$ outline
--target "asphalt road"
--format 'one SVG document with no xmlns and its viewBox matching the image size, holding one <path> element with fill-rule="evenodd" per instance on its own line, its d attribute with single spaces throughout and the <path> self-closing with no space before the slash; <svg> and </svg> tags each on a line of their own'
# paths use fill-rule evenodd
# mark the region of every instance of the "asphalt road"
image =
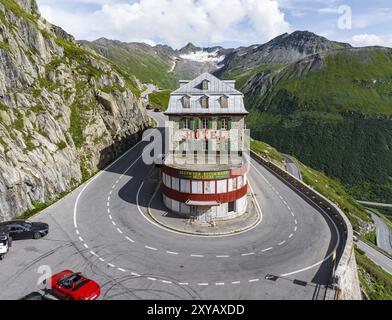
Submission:
<svg viewBox="0 0 392 320">
<path fill-rule="evenodd" d="M 297 165 L 296 164 L 290 157 L 290 156 L 283 154 L 283 156 L 285 160 L 287 167 L 287 171 L 299 180 L 302 180 L 301 172 Z"/>
<path fill-rule="evenodd" d="M 367 244 L 359 240 L 357 243 L 358 248 L 364 251 L 368 258 L 370 259 L 380 266 L 386 271 L 392 274 L 392 260 Z"/>
<path fill-rule="evenodd" d="M 357 200 L 357 202 L 362 204 L 366 206 L 366 205 L 370 206 L 383 207 L 388 208 L 392 208 L 392 204 L 390 204 L 374 202 L 365 201 Z"/>
<path fill-rule="evenodd" d="M 147 142 L 140 142 L 110 166 L 66 197 L 36 216 L 33 220 L 49 222 L 51 232 L 45 239 L 15 241 L 8 255 L 0 264 L 0 299 L 17 299 L 38 289 L 37 282 L 46 265 L 54 272 L 69 269 L 80 271 L 97 281 L 102 287 L 101 299 L 311 299 L 322 298 L 332 271 L 331 256 L 339 241 L 336 228 L 329 218 L 321 214 L 291 189 L 262 166 L 252 160 L 249 175 L 250 182 L 263 213 L 263 220 L 257 227 L 243 234 L 226 237 L 207 238 L 184 235 L 171 232 L 153 224 L 143 216 L 146 204 L 143 195 L 144 181 L 150 167 L 143 162 L 142 154 Z M 151 113 L 162 126 L 165 117 L 161 114 Z M 273 280 L 264 279 L 267 274 L 279 276 Z"/>
<path fill-rule="evenodd" d="M 377 246 L 389 253 L 392 254 L 392 235 L 388 226 L 381 217 L 380 217 L 369 210 L 368 209 L 368 213 L 371 214 L 372 218 L 375 221 L 376 227 Z"/>
</svg>

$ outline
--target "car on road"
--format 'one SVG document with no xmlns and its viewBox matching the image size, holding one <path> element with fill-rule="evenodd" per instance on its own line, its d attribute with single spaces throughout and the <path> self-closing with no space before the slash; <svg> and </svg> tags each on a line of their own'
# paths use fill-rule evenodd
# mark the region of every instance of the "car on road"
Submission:
<svg viewBox="0 0 392 320">
<path fill-rule="evenodd" d="M 161 112 L 161 109 L 159 108 L 154 108 L 154 112 Z"/>
<path fill-rule="evenodd" d="M 151 110 L 154 108 L 150 105 L 147 105 L 146 108 L 146 110 Z"/>
<path fill-rule="evenodd" d="M 9 231 L 8 227 L 0 227 L 0 259 L 1 261 L 4 257 L 7 252 L 8 254 L 9 249 L 11 246 L 11 239 L 9 236 Z"/>
<path fill-rule="evenodd" d="M 45 301 L 56 300 L 51 298 L 46 295 L 39 292 L 33 292 L 19 299 L 19 300 L 23 300 L 40 301 Z"/>
<path fill-rule="evenodd" d="M 44 283 L 47 287 L 47 290 L 56 297 L 63 300 L 96 300 L 100 295 L 100 286 L 94 281 L 85 277 L 79 272 L 75 272 L 71 270 L 65 270 L 61 272 L 54 275 L 50 278 L 44 281 Z"/>
<path fill-rule="evenodd" d="M 41 238 L 45 236 L 49 233 L 49 225 L 45 223 L 39 222 L 30 222 L 23 220 L 17 220 L 13 221 L 9 221 L 0 223 L 0 227 L 9 227 L 9 235 L 13 240 L 30 239 L 37 239 Z"/>
</svg>

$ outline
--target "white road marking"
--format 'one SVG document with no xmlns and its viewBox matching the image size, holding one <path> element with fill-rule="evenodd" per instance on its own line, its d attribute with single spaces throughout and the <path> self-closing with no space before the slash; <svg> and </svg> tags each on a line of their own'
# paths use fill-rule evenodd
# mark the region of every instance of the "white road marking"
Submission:
<svg viewBox="0 0 392 320">
<path fill-rule="evenodd" d="M 79 235 L 79 230 L 76 229 L 76 234 Z"/>
<path fill-rule="evenodd" d="M 292 238 L 293 237 L 293 233 L 292 232 L 289 236 L 289 238 Z"/>
<path fill-rule="evenodd" d="M 220 258 L 228 258 L 231 256 L 227 255 L 218 255 L 215 257 Z"/>
<path fill-rule="evenodd" d="M 152 281 L 156 281 L 156 278 L 148 277 L 147 279 Z"/>
<path fill-rule="evenodd" d="M 131 275 L 138 277 L 140 277 L 140 274 L 133 272 L 131 272 Z"/>
<path fill-rule="evenodd" d="M 226 284 L 223 282 L 219 282 L 214 284 L 217 286 L 222 286 Z"/>
<path fill-rule="evenodd" d="M 109 219 L 111 219 L 112 221 L 112 216 L 110 215 L 109 214 Z"/>
<path fill-rule="evenodd" d="M 78 237 L 81 242 L 84 242 L 83 238 L 80 236 Z"/>
<path fill-rule="evenodd" d="M 252 252 L 247 253 L 241 254 L 241 256 L 246 256 L 253 255 L 256 253 Z"/>
<path fill-rule="evenodd" d="M 147 246 L 145 246 L 146 249 L 152 250 L 156 251 L 158 249 L 153 247 Z"/>
<path fill-rule="evenodd" d="M 174 255 L 178 255 L 179 253 L 178 252 L 166 251 L 166 253 Z"/>
<path fill-rule="evenodd" d="M 117 228 L 117 231 L 121 234 L 123 234 L 123 231 L 121 229 Z"/>
<path fill-rule="evenodd" d="M 109 195 L 107 199 L 108 203 L 110 202 L 110 197 Z"/>
<path fill-rule="evenodd" d="M 168 284 L 172 284 L 172 282 L 170 281 L 165 280 L 161 280 L 162 283 Z"/>
<path fill-rule="evenodd" d="M 182 285 L 189 285 L 189 283 L 187 282 L 180 282 L 177 284 Z"/>
<path fill-rule="evenodd" d="M 94 251 L 91 250 L 89 251 L 90 253 L 91 254 L 95 256 L 97 256 L 97 255 Z"/>
<path fill-rule="evenodd" d="M 291 215 L 294 217 L 295 216 L 294 212 L 291 211 Z"/>
<path fill-rule="evenodd" d="M 106 261 L 104 259 L 100 257 L 99 260 L 102 262 Z"/>
<path fill-rule="evenodd" d="M 286 244 L 286 240 L 283 241 L 277 244 L 280 246 L 284 244 L 285 242 Z"/>
<path fill-rule="evenodd" d="M 295 226 L 294 231 L 295 233 L 297 230 L 297 226 Z"/>
<path fill-rule="evenodd" d="M 295 218 L 294 222 L 297 226 L 298 223 L 297 220 Z"/>
<path fill-rule="evenodd" d="M 257 279 L 252 279 L 247 282 L 251 282 L 250 283 L 259 281 L 258 277 Z"/>
<path fill-rule="evenodd" d="M 107 207 L 111 206 L 110 205 L 109 201 L 108 203 L 107 201 Z"/>
<path fill-rule="evenodd" d="M 200 258 L 204 257 L 204 255 L 192 254 L 189 255 L 192 257 L 200 257 Z"/>
<path fill-rule="evenodd" d="M 86 249 L 88 249 L 89 248 L 87 244 L 83 243 L 85 244 L 83 244 Z"/>
<path fill-rule="evenodd" d="M 126 270 L 121 268 L 118 268 L 118 270 L 122 272 L 126 272 Z"/>
<path fill-rule="evenodd" d="M 108 263 L 108 267 L 109 266 L 113 268 L 115 267 L 115 265 L 110 263 Z"/>
<path fill-rule="evenodd" d="M 115 227 L 116 225 L 116 224 L 113 220 L 112 223 Z"/>
<path fill-rule="evenodd" d="M 73 216 L 74 228 L 77 229 L 77 209 L 79 200 L 81 196 L 88 186 L 102 174 L 108 171 L 108 169 L 115 165 L 118 162 L 127 155 L 135 148 L 143 142 L 145 142 L 147 137 L 148 137 L 153 134 L 152 133 L 152 132 L 146 136 L 145 139 L 143 139 L 136 143 L 133 147 L 128 150 L 122 155 L 102 170 L 88 181 L 78 195 L 74 205 L 74 214 Z M 127 169 L 124 173 L 125 174 L 142 156 L 141 154 Z M 118 178 L 117 183 L 119 180 Z"/>
<path fill-rule="evenodd" d="M 124 237 L 129 241 L 133 243 L 134 243 L 134 240 L 128 237 L 128 236 Z"/>
<path fill-rule="evenodd" d="M 261 250 L 261 252 L 265 252 L 273 249 L 273 247 L 271 247 Z"/>
<path fill-rule="evenodd" d="M 240 281 L 232 281 L 234 282 L 230 282 L 233 284 L 240 284 Z"/>
<path fill-rule="evenodd" d="M 199 286 L 208 286 L 208 283 L 198 283 Z"/>
</svg>

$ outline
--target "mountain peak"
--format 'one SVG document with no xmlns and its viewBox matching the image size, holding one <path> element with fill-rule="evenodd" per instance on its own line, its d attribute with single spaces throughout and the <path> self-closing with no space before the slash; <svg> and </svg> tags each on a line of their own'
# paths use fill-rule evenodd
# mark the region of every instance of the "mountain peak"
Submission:
<svg viewBox="0 0 392 320">
<path fill-rule="evenodd" d="M 180 49 L 180 51 L 184 51 L 184 50 L 188 51 L 192 50 L 196 50 L 200 49 L 191 42 L 190 41 L 187 45 Z"/>
</svg>

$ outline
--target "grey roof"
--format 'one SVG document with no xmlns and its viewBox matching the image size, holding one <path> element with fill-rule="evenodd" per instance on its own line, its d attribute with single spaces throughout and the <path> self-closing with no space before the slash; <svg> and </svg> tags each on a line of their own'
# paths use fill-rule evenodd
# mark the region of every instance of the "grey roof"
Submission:
<svg viewBox="0 0 392 320">
<path fill-rule="evenodd" d="M 234 88 L 234 87 L 229 85 L 229 83 L 233 83 L 233 80 L 226 82 L 217 78 L 209 73 L 204 73 L 199 76 L 193 80 L 183 85 L 172 93 L 173 94 L 219 94 L 236 95 L 234 94 L 242 95 L 242 93 Z M 202 90 L 200 85 L 203 80 L 209 80 L 209 90 Z"/>
<path fill-rule="evenodd" d="M 183 85 L 178 89 L 172 92 L 171 94 L 168 108 L 165 114 L 228 114 L 241 114 L 245 115 L 248 113 L 244 107 L 243 94 L 234 88 L 235 81 L 231 80 L 221 80 L 208 73 L 203 73 L 203 74 Z M 209 108 L 202 108 L 200 100 L 204 96 L 209 96 Z M 223 95 L 228 97 L 228 108 L 222 108 L 221 106 L 220 99 Z M 184 108 L 182 98 L 185 96 L 190 96 L 190 108 Z M 209 86 L 208 90 L 201 90 L 201 84 L 203 80 L 209 80 Z"/>
</svg>

